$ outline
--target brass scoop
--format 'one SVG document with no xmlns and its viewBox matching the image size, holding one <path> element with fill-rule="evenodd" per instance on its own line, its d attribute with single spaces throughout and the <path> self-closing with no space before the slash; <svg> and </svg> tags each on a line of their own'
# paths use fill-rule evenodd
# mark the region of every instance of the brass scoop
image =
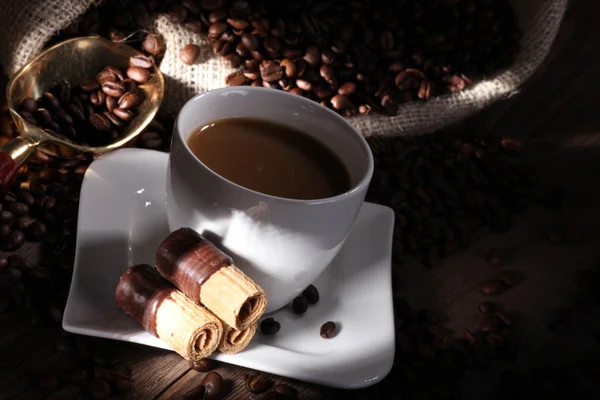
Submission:
<svg viewBox="0 0 600 400">
<path fill-rule="evenodd" d="M 25 97 L 39 98 L 58 82 L 65 80 L 72 84 L 93 77 L 107 65 L 122 69 L 128 69 L 130 57 L 143 54 L 127 45 L 115 43 L 96 36 L 69 39 L 47 49 L 18 71 L 9 81 L 7 87 L 7 103 L 13 119 L 21 135 L 13 139 L 0 147 L 0 194 L 5 193 L 13 183 L 16 173 L 23 162 L 37 149 L 49 155 L 62 158 L 68 158 L 82 152 L 99 155 L 121 147 L 139 134 L 152 121 L 160 106 L 164 92 L 164 78 L 161 72 L 156 66 L 152 66 L 150 79 L 137 87 L 143 95 L 141 103 L 136 106 L 136 116 L 125 126 L 122 138 L 108 146 L 83 146 L 67 142 L 53 135 L 52 131 L 30 124 L 19 115 L 17 108 Z"/>
</svg>

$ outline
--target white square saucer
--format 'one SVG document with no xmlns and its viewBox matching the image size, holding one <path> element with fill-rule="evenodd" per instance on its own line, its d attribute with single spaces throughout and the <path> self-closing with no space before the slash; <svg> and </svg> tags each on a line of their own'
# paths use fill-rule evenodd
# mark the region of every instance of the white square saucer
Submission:
<svg viewBox="0 0 600 400">
<path fill-rule="evenodd" d="M 392 367 L 395 347 L 391 276 L 391 257 L 394 214 L 390 208 L 365 202 L 342 251 L 314 284 L 320 292 L 320 301 L 300 317 L 287 308 L 268 314 L 280 322 L 281 330 L 274 336 L 265 336 L 258 332 L 246 350 L 234 355 L 215 353 L 210 358 L 253 369 L 314 383 L 341 388 L 359 388 L 375 384 L 386 376 Z M 168 155 L 160 152 L 136 149 L 121 149 L 104 156 L 93 162 L 86 172 L 81 191 L 74 272 L 63 320 L 63 328 L 68 332 L 148 345 L 166 349 L 170 348 L 126 316 L 117 306 L 114 297 L 115 287 L 122 272 L 129 266 L 140 263 L 154 264 L 156 247 L 169 234 L 165 209 L 165 184 Z M 322 339 L 319 334 L 322 323 L 333 320 L 339 327 L 337 335 L 330 339 Z"/>
</svg>

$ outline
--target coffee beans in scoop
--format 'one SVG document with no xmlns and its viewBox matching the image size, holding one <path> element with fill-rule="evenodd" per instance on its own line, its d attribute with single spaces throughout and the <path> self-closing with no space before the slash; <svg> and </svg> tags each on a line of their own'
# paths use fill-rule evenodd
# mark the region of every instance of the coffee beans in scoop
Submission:
<svg viewBox="0 0 600 400">
<path fill-rule="evenodd" d="M 66 141 L 83 145 L 100 146 L 109 145 L 122 138 L 124 130 L 129 122 L 135 117 L 135 108 L 142 100 L 142 93 L 137 86 L 146 82 L 150 77 L 153 61 L 151 57 L 141 55 L 130 58 L 130 67 L 125 71 L 109 66 L 98 72 L 95 77 L 83 80 L 76 84 L 64 81 L 57 84 L 38 99 L 26 98 L 21 102 L 19 113 L 26 121 L 48 130 L 56 136 Z"/>
</svg>

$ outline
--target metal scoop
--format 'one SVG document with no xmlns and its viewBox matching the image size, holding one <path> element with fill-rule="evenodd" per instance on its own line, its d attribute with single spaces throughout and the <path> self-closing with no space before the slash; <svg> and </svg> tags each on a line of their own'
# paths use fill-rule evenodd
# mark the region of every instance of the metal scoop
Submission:
<svg viewBox="0 0 600 400">
<path fill-rule="evenodd" d="M 52 131 L 32 125 L 21 117 L 16 109 L 26 97 L 38 98 L 58 82 L 65 80 L 73 84 L 93 77 L 107 65 L 122 69 L 128 69 L 130 57 L 143 54 L 127 45 L 114 43 L 100 37 L 92 36 L 66 40 L 51 47 L 40 54 L 17 72 L 10 80 L 7 86 L 7 100 L 9 109 L 20 135 L 0 147 L 0 194 L 5 193 L 12 184 L 20 165 L 38 148 L 46 154 L 61 158 L 67 158 L 82 153 L 99 155 L 121 147 L 139 134 L 152 121 L 158 110 L 164 94 L 164 78 L 161 72 L 156 66 L 152 66 L 150 79 L 143 84 L 138 85 L 138 90 L 143 94 L 141 103 L 136 106 L 135 116 L 125 127 L 120 139 L 108 146 L 83 146 L 68 142 L 54 135 Z"/>
</svg>

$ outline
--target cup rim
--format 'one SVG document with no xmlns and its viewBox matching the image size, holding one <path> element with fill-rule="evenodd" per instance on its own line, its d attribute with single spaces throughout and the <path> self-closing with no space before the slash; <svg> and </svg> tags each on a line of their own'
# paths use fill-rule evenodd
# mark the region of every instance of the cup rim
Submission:
<svg viewBox="0 0 600 400">
<path fill-rule="evenodd" d="M 374 161 L 372 152 L 366 140 L 359 131 L 344 118 L 335 112 L 324 106 L 318 103 L 300 96 L 283 91 L 260 87 L 244 86 L 234 86 L 210 90 L 197 95 L 189 99 L 180 110 L 177 116 L 174 130 L 183 144 L 182 146 L 191 157 L 211 174 L 221 180 L 243 191 L 272 200 L 280 202 L 309 205 L 327 203 L 339 201 L 355 195 L 363 189 L 367 189 L 372 177 L 374 169 Z M 251 189 L 238 184 L 218 174 L 210 168 L 197 157 L 192 152 L 180 129 L 182 116 L 196 99 L 209 95 L 213 95 L 224 92 L 232 92 L 241 90 L 252 92 L 263 92 L 268 94 L 266 95 L 289 97 L 295 101 L 313 106 L 319 107 L 326 112 L 329 116 L 338 120 L 357 136 L 360 144 L 365 152 L 367 159 L 367 167 L 359 181 L 348 190 L 335 196 L 317 199 L 295 199 L 282 197 L 271 195 Z"/>
</svg>

